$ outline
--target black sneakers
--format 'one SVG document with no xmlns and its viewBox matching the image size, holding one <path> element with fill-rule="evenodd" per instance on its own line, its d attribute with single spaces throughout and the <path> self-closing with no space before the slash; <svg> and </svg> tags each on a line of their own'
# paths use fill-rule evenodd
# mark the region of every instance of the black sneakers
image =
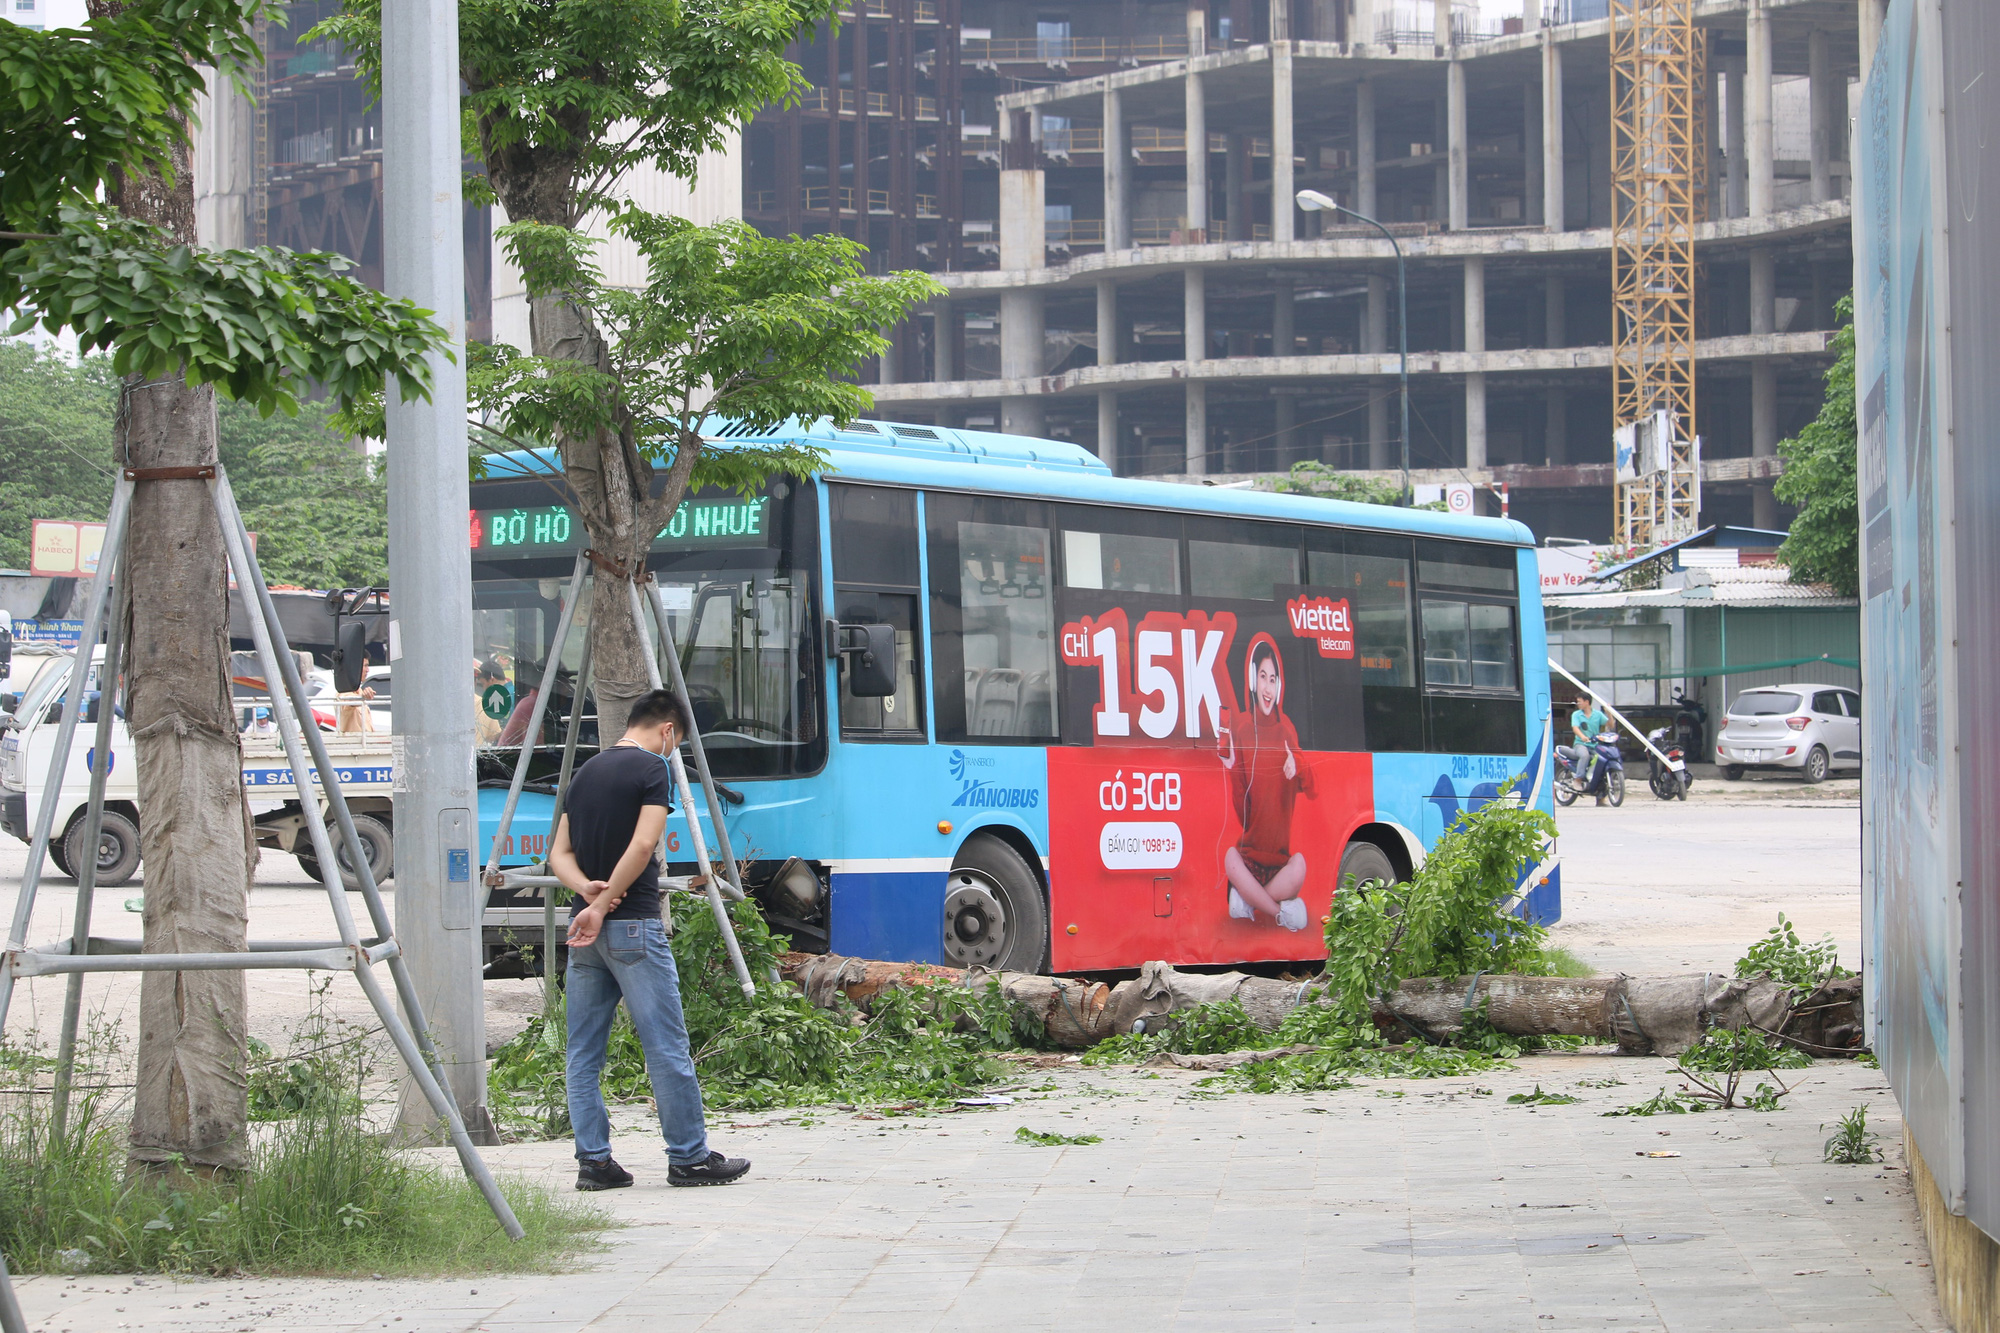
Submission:
<svg viewBox="0 0 2000 1333">
<path fill-rule="evenodd" d="M 731 1158 L 712 1150 L 704 1162 L 688 1165 L 670 1165 L 669 1182 L 672 1186 L 698 1186 L 721 1185 L 733 1183 L 747 1173 L 751 1164 L 747 1159 Z"/>
<path fill-rule="evenodd" d="M 579 1159 L 576 1189 L 580 1191 L 598 1191 L 628 1187 L 633 1184 L 634 1177 L 608 1156 L 601 1159 Z"/>
</svg>

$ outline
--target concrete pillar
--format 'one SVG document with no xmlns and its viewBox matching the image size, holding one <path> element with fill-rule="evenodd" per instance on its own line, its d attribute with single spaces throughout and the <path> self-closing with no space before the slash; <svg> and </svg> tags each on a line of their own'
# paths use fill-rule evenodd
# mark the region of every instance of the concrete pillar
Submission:
<svg viewBox="0 0 2000 1333">
<path fill-rule="evenodd" d="M 1769 457 L 1775 455 L 1778 438 L 1778 410 L 1775 367 L 1768 358 L 1759 358 L 1752 363 L 1752 457 Z M 1770 483 L 1753 483 L 1753 525 L 1768 529 L 1777 527 L 1777 505 Z"/>
<path fill-rule="evenodd" d="M 1289 0 L 1269 0 L 1268 11 L 1268 33 L 1271 41 L 1288 41 L 1291 36 L 1289 24 Z"/>
<path fill-rule="evenodd" d="M 1122 95 L 1117 89 L 1107 89 L 1103 96 L 1104 141 L 1103 176 L 1106 250 L 1122 250 L 1131 248 L 1131 221 L 1129 207 L 1129 185 L 1131 164 L 1122 112 Z"/>
<path fill-rule="evenodd" d="M 1522 25 L 1525 32 L 1532 32 L 1539 30 L 1542 26 L 1542 0 L 1522 0 Z"/>
<path fill-rule="evenodd" d="M 1368 467 L 1372 470 L 1386 470 L 1396 466 L 1397 443 L 1391 423 L 1391 409 L 1397 390 L 1393 381 L 1378 380 L 1371 383 L 1368 390 Z"/>
<path fill-rule="evenodd" d="M 1045 174 L 1039 169 L 1009 169 L 1000 172 L 1000 268 L 1006 271 L 1043 268 L 1046 264 Z"/>
<path fill-rule="evenodd" d="M 932 381 L 937 382 L 951 382 L 957 378 L 956 359 L 956 323 L 949 299 L 937 298 L 932 303 Z"/>
<path fill-rule="evenodd" d="M 1747 200 L 1748 216 L 1762 217 L 1774 209 L 1775 169 L 1773 130 L 1773 76 L 1770 19 L 1763 0 L 1749 0 L 1746 49 L 1746 126 Z"/>
<path fill-rule="evenodd" d="M 1722 80 L 1721 60 L 1711 55 L 1706 65 L 1702 115 L 1704 123 L 1704 140 L 1707 146 L 1707 160 L 1703 165 L 1706 187 L 1706 211 L 1702 220 L 1713 220 L 1726 216 L 1725 171 L 1719 114 Z"/>
<path fill-rule="evenodd" d="M 1044 298 L 1040 289 L 1004 291 L 1001 295 L 1001 378 L 1008 380 L 1033 379 L 1044 375 Z"/>
<path fill-rule="evenodd" d="M 1207 238 L 1209 197 L 1207 135 L 1204 88 L 1200 75 L 1191 71 L 1184 77 L 1185 187 L 1185 240 L 1191 244 L 1203 243 Z"/>
<path fill-rule="evenodd" d="M 1290 43 L 1273 41 L 1271 58 L 1273 86 L 1272 103 L 1272 183 L 1271 240 L 1284 243 L 1294 240 L 1297 209 L 1294 202 L 1294 126 L 1292 49 Z"/>
<path fill-rule="evenodd" d="M 1289 392 L 1278 392 L 1273 395 L 1274 417 L 1274 449 L 1276 466 L 1280 469 L 1288 468 L 1299 456 L 1296 449 L 1295 434 L 1297 403 L 1295 395 Z"/>
<path fill-rule="evenodd" d="M 1101 366 L 1115 365 L 1119 361 L 1120 348 L 1117 285 L 1108 278 L 1096 283 L 1096 308 L 1097 364 Z"/>
<path fill-rule="evenodd" d="M 1811 196 L 1812 202 L 1824 202 L 1838 197 L 1833 181 L 1832 164 L 1835 154 L 1834 94 L 1836 82 L 1831 66 L 1828 33 L 1815 27 L 1808 37 L 1809 84 L 1810 170 Z M 1842 94 L 1845 90 L 1844 79 L 1838 84 Z"/>
<path fill-rule="evenodd" d="M 1101 389 L 1097 395 L 1098 456 L 1115 475 L 1120 469 L 1121 435 L 1119 421 L 1119 393 L 1112 389 Z"/>
<path fill-rule="evenodd" d="M 1749 314 L 1750 334 L 1775 334 L 1775 253 L 1768 248 L 1752 252 L 1749 263 Z"/>
<path fill-rule="evenodd" d="M 1369 274 L 1367 281 L 1367 297 L 1361 351 L 1370 354 L 1385 354 L 1389 351 L 1388 331 L 1389 321 L 1390 281 L 1385 275 Z"/>
<path fill-rule="evenodd" d="M 1045 435 L 1043 401 L 1040 397 L 1024 397 L 1002 398 L 1000 406 L 999 432 L 1006 434 L 1037 437 Z"/>
<path fill-rule="evenodd" d="M 1227 212 L 1227 240 L 1252 240 L 1253 230 L 1245 188 L 1249 177 L 1250 159 L 1248 136 L 1233 133 L 1228 136 L 1225 163 L 1225 204 Z"/>
<path fill-rule="evenodd" d="M 1725 218 L 1747 217 L 1746 109 L 1745 62 L 1741 56 L 1728 56 L 1721 61 L 1725 90 L 1723 136 L 1726 163 Z"/>
<path fill-rule="evenodd" d="M 1377 150 L 1377 135 L 1375 86 L 1372 79 L 1362 79 L 1356 85 L 1356 141 L 1355 158 L 1357 181 L 1355 208 L 1364 215 L 1373 218 L 1378 217 Z"/>
<path fill-rule="evenodd" d="M 1187 474 L 1196 476 L 1205 475 L 1207 471 L 1207 412 L 1206 383 L 1190 379 L 1185 386 L 1185 454 L 1184 469 Z"/>
<path fill-rule="evenodd" d="M 1273 304 L 1272 325 L 1272 356 L 1288 356 L 1296 355 L 1295 310 L 1295 282 L 1288 278 L 1277 281 Z"/>
<path fill-rule="evenodd" d="M 1192 57 L 1206 53 L 1207 7 L 1198 0 L 1191 0 L 1185 12 L 1185 29 L 1189 53 Z"/>
<path fill-rule="evenodd" d="M 1567 391 L 1559 386 L 1552 386 L 1546 390 L 1545 460 L 1548 465 L 1559 465 L 1567 462 Z"/>
<path fill-rule="evenodd" d="M 1859 66 L 1861 79 L 1865 83 L 1873 63 L 1886 18 L 1888 0 L 1859 0 Z"/>
<path fill-rule="evenodd" d="M 1553 31 L 1545 31 L 1542 40 L 1542 143 L 1543 224 L 1549 232 L 1562 232 L 1565 227 L 1566 197 L 1564 167 L 1563 78 L 1562 53 Z"/>
<path fill-rule="evenodd" d="M 1469 218 L 1469 189 L 1465 66 L 1463 61 L 1452 60 L 1447 67 L 1447 150 L 1448 180 L 1447 199 L 1448 227 L 1455 231 L 1466 230 Z"/>
<path fill-rule="evenodd" d="M 1487 466 L 1486 380 L 1483 370 L 1468 373 L 1465 385 L 1466 465 L 1469 471 Z M 1485 286 L 1483 257 L 1468 257 L 1463 261 L 1464 345 L 1466 351 L 1483 353 L 1485 349 Z"/>
<path fill-rule="evenodd" d="M 1540 90 L 1533 82 L 1523 84 L 1522 139 L 1524 170 L 1521 222 L 1528 225 L 1541 225 L 1543 205 L 1542 162 L 1540 150 Z"/>
<path fill-rule="evenodd" d="M 900 325 L 884 331 L 890 345 L 877 356 L 878 383 L 884 385 L 899 383 Z"/>
<path fill-rule="evenodd" d="M 1564 277 L 1559 274 L 1550 274 L 1544 278 L 1545 296 L 1545 346 L 1549 348 L 1560 348 L 1568 346 L 1566 323 L 1566 291 Z"/>
<path fill-rule="evenodd" d="M 1451 22 L 1452 0 L 1433 0 L 1433 27 L 1434 43 L 1440 55 L 1453 45 Z"/>
<path fill-rule="evenodd" d="M 1184 272 L 1184 358 L 1188 363 L 1208 359 L 1205 289 L 1205 273 L 1201 268 L 1191 266 Z"/>
</svg>

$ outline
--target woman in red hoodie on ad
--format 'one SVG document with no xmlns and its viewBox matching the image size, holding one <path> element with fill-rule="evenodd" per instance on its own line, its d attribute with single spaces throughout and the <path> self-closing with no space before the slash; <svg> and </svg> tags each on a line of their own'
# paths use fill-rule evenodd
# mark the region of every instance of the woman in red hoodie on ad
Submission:
<svg viewBox="0 0 2000 1333">
<path fill-rule="evenodd" d="M 1234 715 L 1217 752 L 1230 777 L 1231 799 L 1243 832 L 1237 844 L 1227 849 L 1222 860 L 1229 887 L 1229 915 L 1234 918 L 1254 921 L 1261 911 L 1292 932 L 1307 926 L 1306 907 L 1299 897 L 1307 876 L 1305 856 L 1290 849 L 1293 809 L 1298 795 L 1313 796 L 1312 775 L 1301 760 L 1298 734 L 1283 709 L 1283 668 L 1273 638 L 1261 632 L 1252 639 L 1246 658 L 1246 708 Z"/>
</svg>

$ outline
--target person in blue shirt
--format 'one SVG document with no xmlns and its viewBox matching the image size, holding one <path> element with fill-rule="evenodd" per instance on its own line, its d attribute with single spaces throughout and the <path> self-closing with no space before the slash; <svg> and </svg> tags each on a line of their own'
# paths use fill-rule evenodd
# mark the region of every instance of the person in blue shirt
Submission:
<svg viewBox="0 0 2000 1333">
<path fill-rule="evenodd" d="M 1587 789 L 1595 775 L 1593 770 L 1596 759 L 1595 737 L 1609 728 L 1608 716 L 1590 693 L 1586 693 L 1577 699 L 1575 708 L 1569 717 L 1574 740 L 1569 752 L 1580 785 Z M 1606 798 L 1599 796 L 1597 804 L 1603 804 Z"/>
</svg>

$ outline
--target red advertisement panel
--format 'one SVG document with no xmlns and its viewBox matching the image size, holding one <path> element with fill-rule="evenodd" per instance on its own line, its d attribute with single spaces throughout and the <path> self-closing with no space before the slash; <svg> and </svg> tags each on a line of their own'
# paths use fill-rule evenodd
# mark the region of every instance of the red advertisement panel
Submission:
<svg viewBox="0 0 2000 1333">
<path fill-rule="evenodd" d="M 1180 610 L 1142 609 L 1149 600 L 1103 593 L 1066 599 L 1061 645 L 1071 712 L 1065 727 L 1089 742 L 1049 750 L 1053 964 L 1058 971 L 1131 966 L 1144 959 L 1199 963 L 1323 957 L 1323 932 L 1347 836 L 1373 815 L 1372 764 L 1366 753 L 1306 748 L 1313 738 L 1345 739 L 1358 730 L 1358 675 L 1348 603 L 1316 589 L 1292 588 L 1279 600 Z"/>
</svg>

